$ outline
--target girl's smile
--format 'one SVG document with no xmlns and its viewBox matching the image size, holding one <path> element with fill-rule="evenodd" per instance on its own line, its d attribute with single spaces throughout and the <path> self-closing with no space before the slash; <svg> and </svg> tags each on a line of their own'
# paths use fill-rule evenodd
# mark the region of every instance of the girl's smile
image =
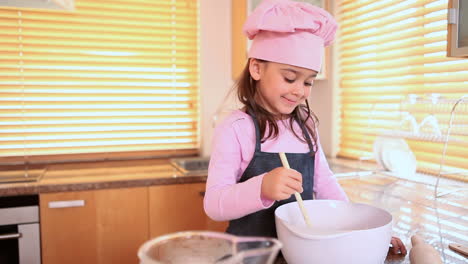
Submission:
<svg viewBox="0 0 468 264">
<path fill-rule="evenodd" d="M 291 100 L 287 98 L 284 96 L 280 97 L 283 98 L 286 102 L 287 104 L 296 106 L 297 100 Z"/>
</svg>

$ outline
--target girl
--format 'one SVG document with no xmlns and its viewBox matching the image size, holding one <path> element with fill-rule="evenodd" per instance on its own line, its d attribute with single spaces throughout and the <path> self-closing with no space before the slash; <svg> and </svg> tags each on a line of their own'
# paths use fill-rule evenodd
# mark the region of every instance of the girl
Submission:
<svg viewBox="0 0 468 264">
<path fill-rule="evenodd" d="M 330 170 L 320 144 L 317 129 L 317 117 L 310 111 L 307 99 L 316 76 L 321 67 L 323 48 L 332 42 L 337 28 L 336 22 L 331 15 L 322 9 L 309 4 L 287 0 L 264 0 L 248 18 L 244 26 L 244 33 L 253 41 L 249 53 L 249 60 L 237 84 L 237 96 L 244 107 L 233 112 L 218 125 L 215 130 L 204 203 L 205 211 L 210 218 L 219 221 L 230 220 L 227 232 L 235 235 L 276 237 L 274 212 L 280 205 L 295 201 L 293 192 L 299 192 L 304 200 L 316 198 L 348 201 L 347 197 Z M 391 240 L 395 251 L 406 253 L 406 249 L 399 239 L 395 238 Z M 291 169 L 283 168 L 278 152 L 286 152 Z"/>
</svg>

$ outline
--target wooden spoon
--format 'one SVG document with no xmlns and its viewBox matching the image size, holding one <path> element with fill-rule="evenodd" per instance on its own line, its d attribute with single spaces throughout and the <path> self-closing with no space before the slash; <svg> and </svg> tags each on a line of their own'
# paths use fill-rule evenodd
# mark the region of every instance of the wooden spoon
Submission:
<svg viewBox="0 0 468 264">
<path fill-rule="evenodd" d="M 304 206 L 303 201 L 299 193 L 297 192 L 294 193 L 294 194 L 299 206 L 305 221 L 308 227 L 312 227 L 308 214 Z M 279 154 L 283 167 L 290 169 L 290 167 L 286 156 L 284 152 L 280 152 Z"/>
</svg>

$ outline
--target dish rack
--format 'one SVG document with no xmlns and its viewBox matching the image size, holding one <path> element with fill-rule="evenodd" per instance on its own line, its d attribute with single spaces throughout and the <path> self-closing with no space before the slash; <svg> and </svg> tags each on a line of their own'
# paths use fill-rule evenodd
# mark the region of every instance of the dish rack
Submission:
<svg viewBox="0 0 468 264">
<path fill-rule="evenodd" d="M 453 190 L 443 193 L 438 192 L 439 183 L 441 176 L 457 180 L 466 180 L 468 176 L 468 169 L 458 169 L 447 165 L 447 153 L 449 145 L 453 145 L 452 149 L 456 149 L 462 153 L 467 151 L 465 138 L 468 136 L 468 95 L 464 95 L 456 99 L 443 97 L 438 94 L 430 94 L 422 96 L 413 94 L 396 99 L 392 98 L 384 97 L 371 105 L 371 109 L 367 124 L 367 131 L 370 131 L 368 136 L 363 137 L 363 141 L 361 146 L 367 146 L 371 143 L 375 143 L 375 139 L 379 136 L 402 139 L 406 142 L 413 142 L 413 144 L 431 144 L 437 146 L 440 150 L 440 160 L 438 163 L 438 168 L 428 163 L 418 162 L 418 173 L 436 175 L 437 179 L 434 192 L 435 198 L 458 190 Z M 371 160 L 378 162 L 374 151 L 361 150 L 362 155 L 358 158 L 358 166 L 359 170 L 363 170 L 363 162 Z M 393 124 L 387 129 L 380 129 L 375 127 L 381 117 L 392 120 Z M 371 170 L 374 172 L 381 172 L 383 168 L 377 167 Z M 391 104 L 393 111 L 389 112 L 387 108 Z M 374 142 L 370 142 L 373 138 Z"/>
</svg>

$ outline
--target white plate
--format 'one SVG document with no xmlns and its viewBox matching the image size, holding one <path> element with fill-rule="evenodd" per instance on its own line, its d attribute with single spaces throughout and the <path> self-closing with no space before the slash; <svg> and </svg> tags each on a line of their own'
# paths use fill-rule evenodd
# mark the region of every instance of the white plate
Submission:
<svg viewBox="0 0 468 264">
<path fill-rule="evenodd" d="M 373 147 L 373 152 L 375 161 L 378 163 L 381 168 L 385 169 L 385 167 L 382 160 L 382 149 L 383 147 L 390 138 L 381 136 L 377 136 L 374 142 Z"/>
<path fill-rule="evenodd" d="M 412 176 L 416 171 L 416 159 L 413 153 L 407 144 L 405 140 L 396 138 L 387 138 L 385 142 L 380 149 L 381 153 L 381 161 L 384 168 L 394 173 L 398 176 L 407 178 Z"/>
</svg>

